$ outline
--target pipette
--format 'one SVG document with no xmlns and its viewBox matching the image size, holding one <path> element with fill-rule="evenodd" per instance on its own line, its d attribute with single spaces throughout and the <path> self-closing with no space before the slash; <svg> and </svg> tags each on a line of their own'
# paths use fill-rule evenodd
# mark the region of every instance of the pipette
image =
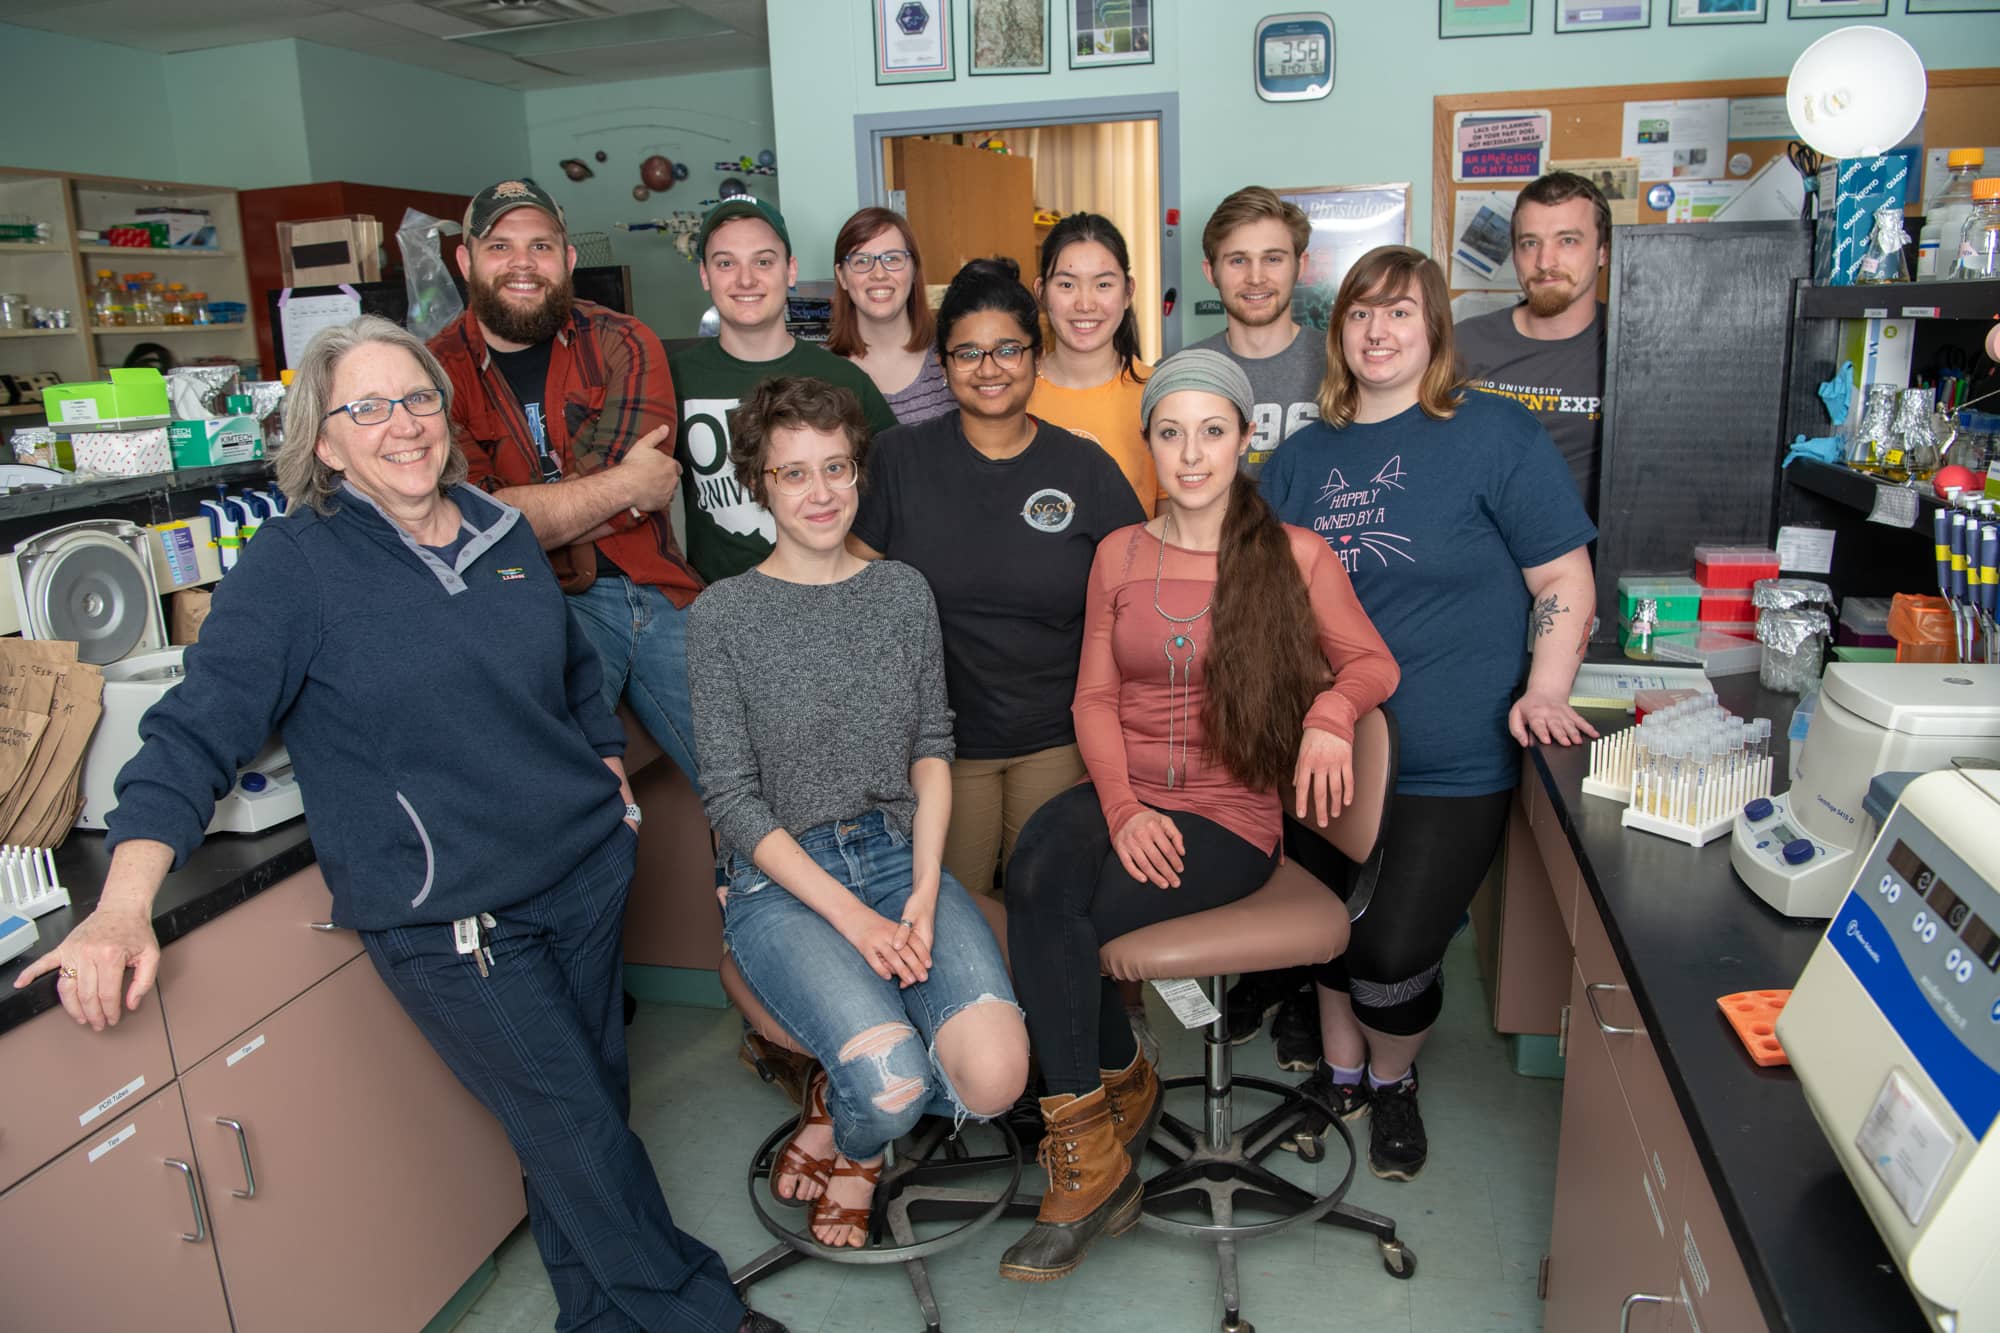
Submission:
<svg viewBox="0 0 2000 1333">
<path fill-rule="evenodd" d="M 1978 571 L 1980 583 L 1977 593 L 1985 644 L 1984 660 L 1988 665 L 2000 661 L 2000 645 L 1996 645 L 1996 601 L 2000 601 L 2000 522 L 1993 517 L 1990 509 L 1980 524 Z"/>
<path fill-rule="evenodd" d="M 1940 596 L 1950 608 L 1954 621 L 1954 647 L 1959 639 L 1959 614 L 1956 602 L 1952 600 L 1951 585 L 1952 550 L 1951 545 L 1950 511 L 1942 505 L 1933 511 L 1934 555 Z"/>
<path fill-rule="evenodd" d="M 1971 615 L 1967 570 L 1968 552 L 1966 537 L 1966 516 L 1963 511 L 1953 507 L 1950 516 L 1951 585 L 1950 596 L 1954 604 L 1954 616 L 1958 662 L 1970 661 L 1970 636 L 1967 623 Z"/>
</svg>

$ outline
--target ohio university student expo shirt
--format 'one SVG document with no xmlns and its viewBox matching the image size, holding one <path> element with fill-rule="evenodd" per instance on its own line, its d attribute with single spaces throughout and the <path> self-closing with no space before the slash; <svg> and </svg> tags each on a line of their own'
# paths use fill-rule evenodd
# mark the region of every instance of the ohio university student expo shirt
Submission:
<svg viewBox="0 0 2000 1333">
<path fill-rule="evenodd" d="M 881 436 L 869 458 L 853 534 L 875 551 L 918 568 L 932 588 L 942 629 L 947 690 L 961 759 L 1009 758 L 1067 744 L 1076 738 L 1072 716 L 1090 571 L 1099 541 L 1145 515 L 1119 464 L 1099 446 L 1043 421 L 1026 450 L 1006 460 L 989 460 L 966 440 L 957 410 Z"/>
<path fill-rule="evenodd" d="M 790 351 L 772 361 L 746 362 L 723 351 L 719 339 L 709 338 L 669 353 L 669 364 L 681 411 L 674 452 L 682 466 L 688 560 L 709 583 L 743 572 L 762 561 L 773 548 L 776 527 L 770 514 L 738 483 L 730 456 L 729 414 L 764 380 L 785 376 L 813 378 L 853 391 L 858 398 L 871 433 L 895 428 L 897 420 L 879 390 L 859 367 L 806 340 L 795 340 Z"/>
<path fill-rule="evenodd" d="M 1588 513 L 1596 513 L 1601 433 L 1601 402 L 1606 346 L 1605 322 L 1601 303 L 1589 328 L 1569 339 L 1535 340 L 1521 333 L 1512 320 L 1518 306 L 1470 319 L 1456 326 L 1455 339 L 1459 363 L 1475 388 L 1520 402 L 1539 421 L 1568 465 Z"/>
<path fill-rule="evenodd" d="M 1334 428 L 1316 421 L 1289 438 L 1260 474 L 1260 489 L 1283 521 L 1319 534 L 1339 557 L 1363 606 L 1401 668 L 1401 683 L 1389 702 L 1400 730 L 1399 792 L 1429 796 L 1476 796 L 1509 789 L 1519 777 L 1519 750 L 1506 729 L 1506 714 L 1527 666 L 1530 598 L 1521 573 L 1589 543 L 1596 535 L 1560 457 L 1534 419 L 1512 401 L 1469 391 L 1450 420 L 1432 420 L 1416 405 L 1385 421 Z"/>
</svg>

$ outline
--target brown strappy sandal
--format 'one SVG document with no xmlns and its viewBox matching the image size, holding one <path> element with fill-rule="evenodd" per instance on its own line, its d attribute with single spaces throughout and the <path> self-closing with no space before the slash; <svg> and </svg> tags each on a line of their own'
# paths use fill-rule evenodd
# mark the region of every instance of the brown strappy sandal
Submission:
<svg viewBox="0 0 2000 1333">
<path fill-rule="evenodd" d="M 776 1188 L 781 1175 L 794 1175 L 819 1185 L 823 1191 L 819 1197 L 824 1199 L 824 1190 L 835 1168 L 835 1158 L 815 1156 L 798 1147 L 795 1139 L 810 1125 L 833 1125 L 824 1100 L 827 1078 L 824 1069 L 816 1069 L 808 1080 L 798 1122 L 792 1133 L 784 1142 L 769 1174 L 767 1184 L 773 1200 L 787 1207 L 803 1207 L 818 1201 L 811 1198 L 796 1197 L 786 1198 Z"/>
<path fill-rule="evenodd" d="M 831 1179 L 844 1177 L 864 1179 L 873 1188 L 879 1184 L 887 1157 L 882 1161 L 868 1167 L 844 1160 L 835 1165 L 830 1173 L 829 1190 L 813 1202 L 809 1226 L 815 1229 L 842 1225 L 856 1230 L 862 1235 L 861 1247 L 866 1245 L 873 1212 L 873 1197 L 867 1207 L 849 1208 L 831 1203 Z"/>
</svg>

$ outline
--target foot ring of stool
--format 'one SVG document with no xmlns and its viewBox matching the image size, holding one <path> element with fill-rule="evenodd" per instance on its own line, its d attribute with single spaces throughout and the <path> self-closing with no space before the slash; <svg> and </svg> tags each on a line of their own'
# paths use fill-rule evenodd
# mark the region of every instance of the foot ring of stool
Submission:
<svg viewBox="0 0 2000 1333">
<path fill-rule="evenodd" d="M 989 1207 L 940 1235 L 908 1245 L 885 1245 L 872 1242 L 860 1248 L 827 1246 L 784 1225 L 768 1210 L 763 1183 L 768 1176 L 779 1144 L 797 1127 L 797 1116 L 787 1117 L 759 1146 L 748 1171 L 748 1191 L 753 1212 L 770 1235 L 798 1254 L 838 1264 L 863 1265 L 903 1264 L 932 1257 L 957 1247 L 1000 1217 L 1007 1210 L 1019 1191 L 1023 1168 L 1018 1138 L 1001 1117 L 986 1123 L 1000 1133 L 1010 1165 L 1010 1176 Z M 919 1174 L 931 1161 L 927 1158 L 902 1160 L 887 1170 L 877 1187 L 870 1232 L 880 1230 L 888 1203 L 909 1176 Z"/>
<path fill-rule="evenodd" d="M 1169 1234 L 1212 1242 L 1242 1241 L 1270 1235 L 1297 1225 L 1316 1222 L 1341 1204 L 1355 1177 L 1359 1158 L 1350 1131 L 1331 1106 L 1321 1099 L 1292 1086 L 1255 1076 L 1233 1075 L 1231 1084 L 1279 1096 L 1282 1104 L 1295 1104 L 1299 1114 L 1314 1108 L 1327 1118 L 1346 1146 L 1349 1164 L 1344 1176 L 1332 1190 L 1313 1199 L 1298 1210 L 1268 1221 L 1250 1224 L 1201 1224 L 1166 1216 L 1154 1211 L 1155 1183 L 1165 1174 L 1212 1163 L 1229 1171 L 1230 1177 L 1248 1189 L 1256 1185 L 1236 1168 L 1258 1165 L 1242 1152 L 1242 1132 L 1238 1132 L 1224 1149 L 1218 1151 L 1213 1145 L 1198 1143 L 1186 1158 L 1147 1181 L 1141 1219 L 1148 1228 Z M 1161 1096 L 1174 1089 L 1207 1086 L 1204 1074 L 1161 1080 Z M 1177 1186 L 1170 1194 L 1183 1193 L 1187 1187 Z"/>
</svg>

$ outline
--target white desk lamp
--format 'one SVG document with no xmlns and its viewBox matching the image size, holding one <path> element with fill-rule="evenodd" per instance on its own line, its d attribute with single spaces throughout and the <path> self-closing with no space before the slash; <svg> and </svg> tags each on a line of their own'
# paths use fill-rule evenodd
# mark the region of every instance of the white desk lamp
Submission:
<svg viewBox="0 0 2000 1333">
<path fill-rule="evenodd" d="M 1809 148 L 1831 159 L 1878 156 L 1901 143 L 1922 116 L 1928 93 L 1923 63 L 1910 45 L 1898 34 L 1883 28 L 1862 25 L 1839 29 L 1809 45 L 1793 66 L 1787 84 L 1787 105 L 1792 127 Z"/>
</svg>

